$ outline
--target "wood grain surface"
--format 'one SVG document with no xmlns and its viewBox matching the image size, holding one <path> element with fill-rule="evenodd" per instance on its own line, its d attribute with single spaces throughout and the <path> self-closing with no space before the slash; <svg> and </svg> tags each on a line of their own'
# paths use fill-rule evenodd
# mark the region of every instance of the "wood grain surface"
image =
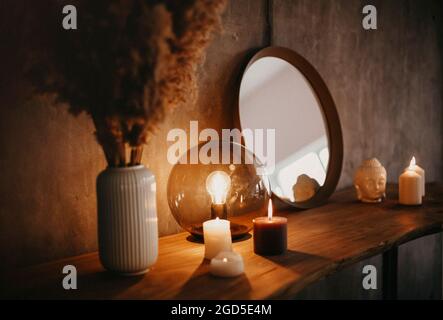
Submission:
<svg viewBox="0 0 443 320">
<path fill-rule="evenodd" d="M 245 275 L 236 278 L 228 279 L 215 278 L 208 273 L 209 263 L 203 260 L 204 250 L 203 244 L 190 241 L 187 232 L 160 238 L 159 260 L 148 274 L 137 277 L 121 277 L 105 271 L 100 264 L 97 253 L 92 253 L 53 262 L 2 275 L 0 296 L 4 298 L 77 299 L 275 299 L 290 299 L 298 292 L 309 284 L 346 266 L 374 255 L 385 252 L 395 246 L 425 235 L 441 231 L 443 220 L 443 184 L 432 184 L 427 186 L 427 195 L 423 205 L 416 207 L 400 206 L 396 200 L 396 185 L 389 185 L 389 193 L 391 198 L 379 204 L 364 204 L 356 201 L 354 192 L 351 188 L 335 193 L 328 204 L 318 208 L 295 212 L 281 212 L 277 214 L 288 217 L 288 253 L 274 257 L 264 257 L 253 254 L 252 238 L 234 243 L 234 249 L 243 256 L 245 263 Z M 78 290 L 63 290 L 62 285 L 62 267 L 68 264 L 76 266 L 78 273 Z"/>
</svg>

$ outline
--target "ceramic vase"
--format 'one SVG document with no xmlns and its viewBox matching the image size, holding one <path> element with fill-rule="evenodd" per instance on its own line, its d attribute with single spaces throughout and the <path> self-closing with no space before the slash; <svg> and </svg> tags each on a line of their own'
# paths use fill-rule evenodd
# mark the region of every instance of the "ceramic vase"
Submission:
<svg viewBox="0 0 443 320">
<path fill-rule="evenodd" d="M 107 270 L 126 275 L 137 275 L 145 273 L 156 262 L 158 254 L 158 230 L 156 206 L 156 188 L 155 175 L 142 165 L 118 168 L 108 168 L 100 173 L 97 179 L 98 227 L 99 254 L 101 263 Z"/>
</svg>

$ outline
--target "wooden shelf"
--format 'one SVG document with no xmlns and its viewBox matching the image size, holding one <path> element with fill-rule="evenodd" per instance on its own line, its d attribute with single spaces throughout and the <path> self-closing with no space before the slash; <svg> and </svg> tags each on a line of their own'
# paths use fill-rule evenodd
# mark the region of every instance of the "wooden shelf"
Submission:
<svg viewBox="0 0 443 320">
<path fill-rule="evenodd" d="M 1 293 L 2 298 L 87 299 L 244 299 L 291 298 L 307 285 L 348 265 L 377 254 L 383 253 L 398 245 L 422 236 L 441 231 L 443 220 L 443 184 L 429 184 L 427 188 L 427 195 L 424 205 L 417 207 L 401 206 L 395 201 L 397 185 L 388 185 L 389 194 L 391 198 L 379 204 L 364 204 L 356 201 L 353 189 L 349 188 L 334 194 L 327 205 L 318 208 L 302 211 L 277 213 L 288 218 L 288 253 L 274 257 L 263 257 L 254 254 L 252 238 L 233 244 L 234 250 L 242 254 L 245 262 L 245 275 L 232 279 L 215 278 L 208 274 L 209 264 L 203 260 L 204 248 L 203 244 L 187 241 L 188 233 L 182 233 L 161 238 L 159 244 L 159 260 L 150 272 L 143 276 L 135 277 L 121 277 L 105 271 L 100 264 L 97 253 L 92 253 L 48 263 L 3 275 Z M 62 287 L 62 267 L 68 264 L 76 266 L 78 273 L 78 289 L 66 291 Z"/>
</svg>

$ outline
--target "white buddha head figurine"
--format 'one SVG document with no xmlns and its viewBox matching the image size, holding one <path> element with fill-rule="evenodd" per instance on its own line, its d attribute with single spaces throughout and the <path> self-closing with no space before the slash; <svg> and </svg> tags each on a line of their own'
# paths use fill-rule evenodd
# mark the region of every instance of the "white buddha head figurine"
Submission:
<svg viewBox="0 0 443 320">
<path fill-rule="evenodd" d="M 387 176 L 385 168 L 381 164 L 375 157 L 370 159 L 364 160 L 360 166 L 357 170 L 354 177 L 354 184 L 357 194 L 358 199 L 363 202 L 372 203 L 381 202 L 385 197 Z"/>
</svg>

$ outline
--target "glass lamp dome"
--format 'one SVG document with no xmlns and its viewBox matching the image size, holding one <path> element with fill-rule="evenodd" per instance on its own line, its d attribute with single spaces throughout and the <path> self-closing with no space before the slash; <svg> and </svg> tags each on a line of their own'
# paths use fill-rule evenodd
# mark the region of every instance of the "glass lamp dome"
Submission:
<svg viewBox="0 0 443 320">
<path fill-rule="evenodd" d="M 173 215 L 180 226 L 199 239 L 203 236 L 203 222 L 217 218 L 230 220 L 231 234 L 234 239 L 240 238 L 247 234 L 252 228 L 252 221 L 254 217 L 266 215 L 267 206 L 270 194 L 268 178 L 264 174 L 264 167 L 256 156 L 242 145 L 236 143 L 219 140 L 212 140 L 189 149 L 186 153 L 179 157 L 177 164 L 173 167 L 169 177 L 167 189 L 168 203 Z"/>
</svg>

